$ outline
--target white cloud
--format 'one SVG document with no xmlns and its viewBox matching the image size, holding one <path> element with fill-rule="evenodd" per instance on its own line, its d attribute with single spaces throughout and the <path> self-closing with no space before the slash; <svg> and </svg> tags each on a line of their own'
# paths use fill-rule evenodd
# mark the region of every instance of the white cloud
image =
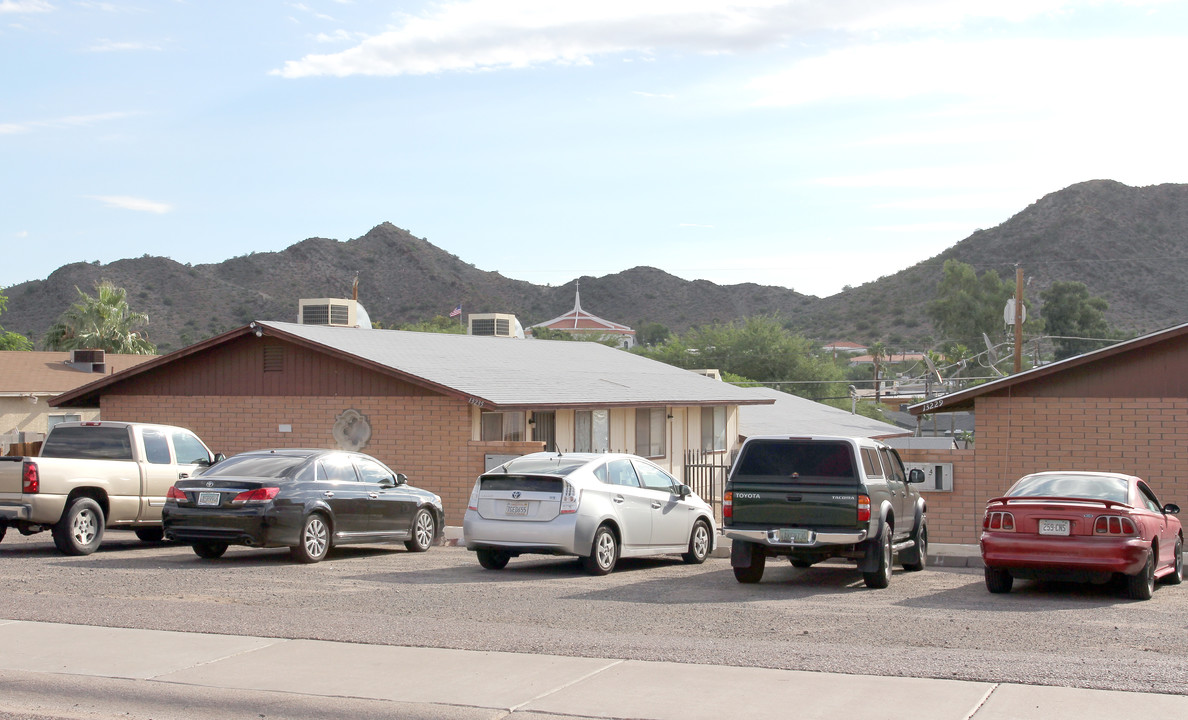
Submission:
<svg viewBox="0 0 1188 720">
<path fill-rule="evenodd" d="M 353 33 L 341 28 L 331 33 L 318 33 L 314 36 L 314 40 L 319 43 L 334 43 L 353 42 L 362 39 L 367 36 L 360 33 Z"/>
<path fill-rule="evenodd" d="M 1171 0 L 999 0 L 993 3 L 973 3 L 966 0 L 900 0 L 894 3 L 872 0 L 831 0 L 827 2 L 800 2 L 793 0 L 484 0 L 463 0 L 438 4 L 418 15 L 402 15 L 396 28 L 370 37 L 351 49 L 332 54 L 310 54 L 273 72 L 286 77 L 371 75 L 388 76 L 527 67 L 544 64 L 581 64 L 600 56 L 667 51 L 726 53 L 749 51 L 776 46 L 821 31 L 867 34 L 906 29 L 945 28 L 988 19 L 1013 22 L 1088 4 L 1157 4 Z M 293 5 L 302 11 L 313 12 L 303 5 Z"/>
<path fill-rule="evenodd" d="M 32 13 L 49 12 L 55 9 L 47 0 L 0 0 L 0 13 Z"/>
<path fill-rule="evenodd" d="M 166 203 L 155 202 L 146 199 L 129 196 L 86 196 L 92 199 L 100 201 L 108 207 L 159 214 L 163 214 L 173 211 L 173 206 Z"/>
<path fill-rule="evenodd" d="M 0 135 L 25 133 L 40 129 L 60 129 L 89 126 L 98 123 L 130 117 L 136 113 L 122 112 L 110 112 L 87 115 L 69 116 L 46 120 L 24 121 L 26 122 L 0 124 Z"/>
<path fill-rule="evenodd" d="M 158 51 L 162 50 L 162 46 L 140 42 L 119 42 L 106 39 L 102 39 L 87 48 L 88 51 L 95 52 L 141 51 L 140 50 Z"/>
<path fill-rule="evenodd" d="M 1163 38 L 1066 40 L 1036 39 L 971 42 L 930 41 L 906 44 L 854 47 L 798 62 L 787 70 L 755 79 L 750 84 L 759 106 L 794 106 L 872 100 L 898 100 L 928 96 L 975 103 L 979 108 L 1006 115 L 1013 109 L 1043 109 L 1071 103 L 1081 110 L 1092 107 L 1117 107 L 1133 100 L 1146 104 L 1153 94 L 1158 99 L 1179 94 L 1167 92 L 1168 73 L 1188 63 L 1188 46 L 1178 37 Z M 1175 96 L 1171 101 L 1180 106 L 1184 102 Z"/>
</svg>

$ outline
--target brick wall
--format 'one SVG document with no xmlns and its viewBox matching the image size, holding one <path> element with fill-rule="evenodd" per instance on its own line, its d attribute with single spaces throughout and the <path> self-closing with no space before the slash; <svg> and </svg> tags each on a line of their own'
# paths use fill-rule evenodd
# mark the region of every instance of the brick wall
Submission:
<svg viewBox="0 0 1188 720">
<path fill-rule="evenodd" d="M 1091 398 L 1012 398 L 987 397 L 976 400 L 978 472 L 991 489 L 1005 490 L 1013 480 L 1033 471 L 1064 469 L 1110 471 L 1136 475 L 1146 480 L 1163 503 L 1172 502 L 1188 508 L 1188 450 L 1188 398 L 1095 399 Z"/>
<path fill-rule="evenodd" d="M 509 443 L 472 441 L 469 405 L 463 401 L 443 396 L 403 397 L 221 397 L 103 395 L 102 416 L 110 420 L 133 419 L 137 421 L 181 426 L 193 430 L 215 451 L 230 455 L 248 450 L 283 447 L 337 448 L 332 429 L 336 416 L 351 408 L 368 417 L 373 433 L 367 445 L 360 449 L 408 476 L 411 484 L 442 495 L 447 525 L 460 525 L 474 481 L 484 468 L 485 454 L 519 454 L 541 450 L 540 442 Z M 291 426 L 291 432 L 280 432 L 281 425 Z"/>
<path fill-rule="evenodd" d="M 1135 398 L 1119 399 L 1020 397 L 981 397 L 976 400 L 977 427 L 975 449 L 944 451 L 900 450 L 901 457 L 908 462 L 953 462 L 953 493 L 926 492 L 931 542 L 977 543 L 985 502 L 1005 492 L 1022 475 L 1047 470 L 1091 470 L 1134 474 L 1146 480 L 1162 502 L 1188 507 L 1188 399 Z"/>
<path fill-rule="evenodd" d="M 947 450 L 899 449 L 899 454 L 904 461 L 933 464 L 953 463 L 953 488 L 951 492 L 925 491 L 921 493 L 927 504 L 929 538 L 931 543 L 972 543 L 977 541 L 982 515 L 982 506 L 978 505 L 971 478 L 975 477 L 975 449 Z"/>
</svg>

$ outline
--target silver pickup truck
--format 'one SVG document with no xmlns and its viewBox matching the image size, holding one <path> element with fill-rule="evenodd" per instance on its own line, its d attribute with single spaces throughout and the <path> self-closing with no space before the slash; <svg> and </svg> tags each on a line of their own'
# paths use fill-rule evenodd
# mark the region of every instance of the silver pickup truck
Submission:
<svg viewBox="0 0 1188 720">
<path fill-rule="evenodd" d="M 0 540 L 11 527 L 26 535 L 50 530 L 58 550 L 67 555 L 87 555 L 98 549 L 106 527 L 132 528 L 140 539 L 151 542 L 162 538 L 161 514 L 169 487 L 179 479 L 189 477 L 223 458 L 213 453 L 192 431 L 177 427 L 126 422 L 96 421 L 61 423 L 51 428 L 38 457 L 0 457 Z"/>
</svg>

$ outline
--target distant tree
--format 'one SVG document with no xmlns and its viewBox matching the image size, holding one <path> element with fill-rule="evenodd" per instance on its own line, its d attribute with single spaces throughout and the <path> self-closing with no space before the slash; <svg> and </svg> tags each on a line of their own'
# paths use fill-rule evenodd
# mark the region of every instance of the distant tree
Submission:
<svg viewBox="0 0 1188 720">
<path fill-rule="evenodd" d="M 1055 360 L 1063 359 L 1102 347 L 1102 342 L 1082 338 L 1108 339 L 1114 334 L 1108 325 L 1104 313 L 1109 307 L 1105 298 L 1090 295 L 1086 285 L 1079 282 L 1054 282 L 1049 288 L 1040 294 L 1046 334 L 1054 336 Z"/>
<path fill-rule="evenodd" d="M 938 283 L 935 299 L 928 305 L 928 311 L 943 339 L 942 344 L 946 347 L 959 344 L 969 347 L 983 347 L 983 332 L 995 342 L 1005 339 L 1002 313 L 1008 299 L 1014 295 L 1014 284 L 1001 280 L 995 270 L 989 270 L 979 276 L 971 265 L 950 259 L 945 262 L 942 280 Z"/>
<path fill-rule="evenodd" d="M 843 372 L 829 357 L 818 354 L 816 344 L 787 330 L 776 316 L 754 316 L 728 324 L 721 323 L 693 328 L 680 337 L 673 337 L 658 346 L 634 348 L 634 352 L 656 360 L 687 369 L 713 368 L 761 383 L 782 381 L 781 389 L 800 396 L 815 399 L 839 395 L 844 392 Z"/>
<path fill-rule="evenodd" d="M 88 295 L 75 287 L 80 299 L 62 314 L 47 334 L 46 347 L 51 350 L 102 349 L 112 353 L 135 354 L 154 354 L 157 348 L 134 329 L 149 322 L 146 314 L 132 311 L 127 302 L 125 289 L 114 286 L 109 280 L 95 284 L 96 296 Z"/>
<path fill-rule="evenodd" d="M 29 351 L 33 350 L 33 344 L 29 339 L 19 334 L 5 330 L 0 325 L 0 350 L 11 351 Z M 0 315 L 6 310 L 7 297 L 0 291 Z"/>
<path fill-rule="evenodd" d="M 669 328 L 659 323 L 653 322 L 643 323 L 636 328 L 636 341 L 638 345 L 650 346 L 662 343 L 670 337 L 672 333 Z"/>
<path fill-rule="evenodd" d="M 442 315 L 438 315 L 428 320 L 424 320 L 419 322 L 400 325 L 397 329 L 406 331 L 440 333 L 449 334 L 466 334 L 467 330 L 464 324 L 460 323 L 456 320 Z"/>
</svg>

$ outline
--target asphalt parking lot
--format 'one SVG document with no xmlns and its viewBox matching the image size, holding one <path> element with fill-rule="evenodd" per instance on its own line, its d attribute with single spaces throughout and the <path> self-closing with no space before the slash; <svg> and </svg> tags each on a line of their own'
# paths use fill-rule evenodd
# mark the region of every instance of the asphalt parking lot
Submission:
<svg viewBox="0 0 1188 720">
<path fill-rule="evenodd" d="M 887 590 L 867 590 L 857 570 L 840 563 L 799 570 L 772 560 L 760 585 L 738 585 L 724 557 L 691 567 L 676 558 L 624 560 L 609 577 L 588 577 L 574 559 L 524 556 L 498 572 L 481 570 L 472 553 L 456 547 L 435 547 L 425 554 L 408 553 L 402 546 L 353 546 L 334 550 L 326 561 L 313 566 L 290 563 L 287 551 L 232 548 L 221 560 L 199 560 L 186 545 L 140 543 L 131 533 L 110 532 L 98 554 L 71 559 L 57 554 L 47 533 L 25 538 L 11 531 L 0 545 L 0 602 L 6 619 L 255 636 L 646 660 L 1188 694 L 1188 586 L 1160 586 L 1150 602 L 1127 601 L 1112 587 L 1020 582 L 1010 595 L 989 595 L 977 569 L 932 569 L 919 573 L 896 572 Z"/>
</svg>

